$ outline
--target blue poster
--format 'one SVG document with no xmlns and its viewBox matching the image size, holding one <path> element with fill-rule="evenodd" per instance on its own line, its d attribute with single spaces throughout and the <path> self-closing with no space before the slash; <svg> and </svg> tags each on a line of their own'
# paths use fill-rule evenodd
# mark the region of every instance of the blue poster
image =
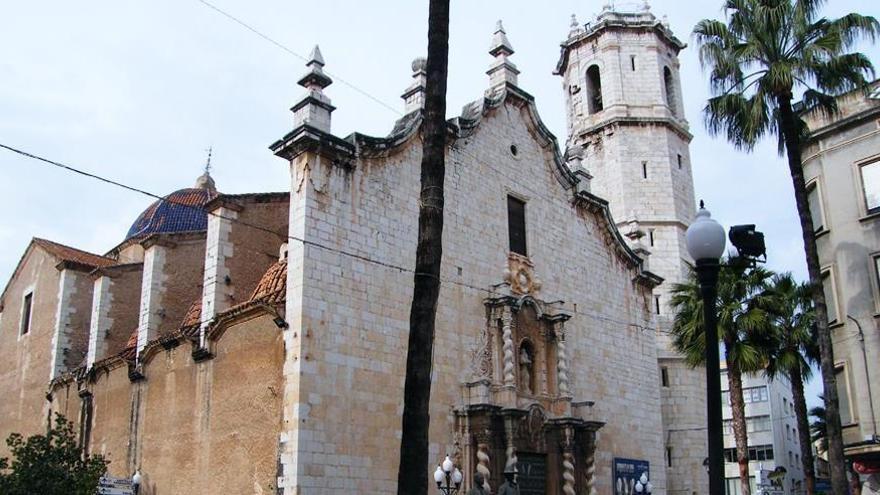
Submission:
<svg viewBox="0 0 880 495">
<path fill-rule="evenodd" d="M 650 481 L 649 462 L 645 460 L 640 460 L 621 458 L 614 458 L 612 471 L 613 475 L 613 495 L 636 495 L 635 486 L 636 482 L 644 472 Z"/>
</svg>

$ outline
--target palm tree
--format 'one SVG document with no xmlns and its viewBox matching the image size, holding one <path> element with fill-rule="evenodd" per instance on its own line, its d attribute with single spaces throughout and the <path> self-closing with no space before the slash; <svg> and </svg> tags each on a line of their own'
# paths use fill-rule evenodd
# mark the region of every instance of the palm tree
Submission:
<svg viewBox="0 0 880 495">
<path fill-rule="evenodd" d="M 400 449 L 397 493 L 404 495 L 427 495 L 429 405 L 436 311 L 439 296 L 442 243 L 446 140 L 446 97 L 448 64 L 449 0 L 429 0 L 428 47 L 421 172 L 421 185 L 413 298 L 411 306 L 404 394 L 404 405 Z"/>
<path fill-rule="evenodd" d="M 818 17 L 823 0 L 725 0 L 725 22 L 711 19 L 702 20 L 695 26 L 694 35 L 700 48 L 701 63 L 710 70 L 710 86 L 713 93 L 704 110 L 707 127 L 712 134 L 724 134 L 736 148 L 750 150 L 766 134 L 777 135 L 780 152 L 786 151 L 802 233 L 816 316 L 829 439 L 829 459 L 834 493 L 846 493 L 846 479 L 833 356 L 813 224 L 809 209 L 802 167 L 802 138 L 807 127 L 793 109 L 792 100 L 799 94 L 806 105 L 830 112 L 836 111 L 834 96 L 856 88 L 864 88 L 873 72 L 872 63 L 861 53 L 847 53 L 862 36 L 874 39 L 880 28 L 875 18 L 852 13 L 835 20 Z"/>
<path fill-rule="evenodd" d="M 726 355 L 728 383 L 742 495 L 750 495 L 747 434 L 741 374 L 760 371 L 765 368 L 766 360 L 764 352 L 771 325 L 770 314 L 764 309 L 769 304 L 766 300 L 772 272 L 760 267 L 753 268 L 722 262 L 717 288 L 718 332 Z M 702 296 L 695 271 L 691 269 L 687 282 L 673 285 L 671 303 L 675 313 L 672 331 L 674 348 L 684 355 L 687 363 L 695 367 L 705 364 L 706 339 L 703 324 Z M 721 398 L 708 398 L 715 401 Z"/>
<path fill-rule="evenodd" d="M 807 409 L 804 392 L 804 383 L 812 376 L 811 365 L 818 361 L 818 349 L 815 343 L 815 328 L 809 284 L 798 284 L 789 272 L 773 277 L 769 311 L 772 315 L 774 330 L 770 345 L 766 351 L 769 356 L 765 374 L 771 380 L 781 374 L 787 377 L 790 381 L 797 425 L 807 495 L 813 495 L 815 491 L 815 474 Z"/>
</svg>

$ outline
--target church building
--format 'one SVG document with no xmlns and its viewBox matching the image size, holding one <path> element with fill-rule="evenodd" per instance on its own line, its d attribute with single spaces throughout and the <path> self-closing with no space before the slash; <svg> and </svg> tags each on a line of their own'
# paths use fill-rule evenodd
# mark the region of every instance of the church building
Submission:
<svg viewBox="0 0 880 495">
<path fill-rule="evenodd" d="M 46 239 L 32 239 L 0 298 L 0 430 L 0 435 L 40 433 L 55 412 L 73 421 L 86 451 L 107 457 L 111 476 L 142 475 L 141 494 L 208 493 L 319 495 L 395 492 L 417 225 L 426 60 L 413 61 L 413 79 L 402 95 L 406 111 L 387 136 L 334 135 L 325 60 L 316 46 L 299 83 L 306 93 L 292 108 L 292 128 L 269 147 L 291 174 L 282 192 L 223 194 L 206 171 L 192 188 L 181 189 L 150 205 L 105 254 L 93 254 Z M 504 471 L 517 470 L 521 494 L 628 494 L 644 472 L 657 494 L 705 494 L 705 389 L 702 370 L 690 370 L 669 345 L 668 287 L 686 275 L 684 232 L 695 211 L 688 127 L 681 104 L 678 53 L 686 46 L 646 7 L 633 13 L 606 7 L 593 22 L 581 26 L 574 18 L 557 66 L 568 109 L 568 137 L 562 146 L 541 121 L 534 98 L 519 84 L 513 46 L 499 20 L 491 41 L 487 88 L 447 124 L 444 245 L 432 380 L 430 443 L 432 466 L 449 455 L 465 475 L 464 490 L 472 488 L 474 473 L 482 473 L 492 494 L 502 484 Z"/>
</svg>

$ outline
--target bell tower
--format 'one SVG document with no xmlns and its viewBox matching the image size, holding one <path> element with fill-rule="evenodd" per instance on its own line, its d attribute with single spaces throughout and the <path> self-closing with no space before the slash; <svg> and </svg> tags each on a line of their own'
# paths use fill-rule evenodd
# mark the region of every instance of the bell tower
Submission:
<svg viewBox="0 0 880 495">
<path fill-rule="evenodd" d="M 665 280 L 654 292 L 661 392 L 666 445 L 666 466 L 651 467 L 667 470 L 668 493 L 706 493 L 708 488 L 702 464 L 706 452 L 704 371 L 689 369 L 682 357 L 673 350 L 669 336 L 673 315 L 668 305 L 670 287 L 686 278 L 688 257 L 684 234 L 696 210 L 689 147 L 691 136 L 683 111 L 678 54 L 686 45 L 676 38 L 665 20 L 655 18 L 646 0 L 642 5 L 631 11 L 620 10 L 607 3 L 592 22 L 581 26 L 573 16 L 555 73 L 562 77 L 567 111 L 567 158 L 579 159 L 592 176 L 592 192 L 608 201 L 617 227 L 639 249 L 648 251 L 648 269 Z"/>
</svg>

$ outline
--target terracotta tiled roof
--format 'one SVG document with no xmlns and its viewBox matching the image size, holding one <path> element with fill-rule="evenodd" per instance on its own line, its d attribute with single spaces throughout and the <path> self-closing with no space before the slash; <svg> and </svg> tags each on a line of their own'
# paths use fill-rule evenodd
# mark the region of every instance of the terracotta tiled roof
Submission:
<svg viewBox="0 0 880 495">
<path fill-rule="evenodd" d="M 74 263 L 94 268 L 106 267 L 115 263 L 114 259 L 91 253 L 78 249 L 41 238 L 34 238 L 33 243 L 39 246 L 60 260 Z"/>
<path fill-rule="evenodd" d="M 250 301 L 258 301 L 272 304 L 282 302 L 286 299 L 287 260 L 285 259 L 277 262 L 270 267 L 263 276 L 253 292 Z"/>
<path fill-rule="evenodd" d="M 199 325 L 200 327 L 202 308 L 202 299 L 199 298 L 193 302 L 189 308 L 181 324 L 180 329 L 184 335 L 191 336 L 198 333 Z"/>
<path fill-rule="evenodd" d="M 138 329 L 135 328 L 127 342 L 124 349 L 119 354 L 121 358 L 131 361 L 135 359 L 137 352 L 138 333 Z"/>
</svg>

